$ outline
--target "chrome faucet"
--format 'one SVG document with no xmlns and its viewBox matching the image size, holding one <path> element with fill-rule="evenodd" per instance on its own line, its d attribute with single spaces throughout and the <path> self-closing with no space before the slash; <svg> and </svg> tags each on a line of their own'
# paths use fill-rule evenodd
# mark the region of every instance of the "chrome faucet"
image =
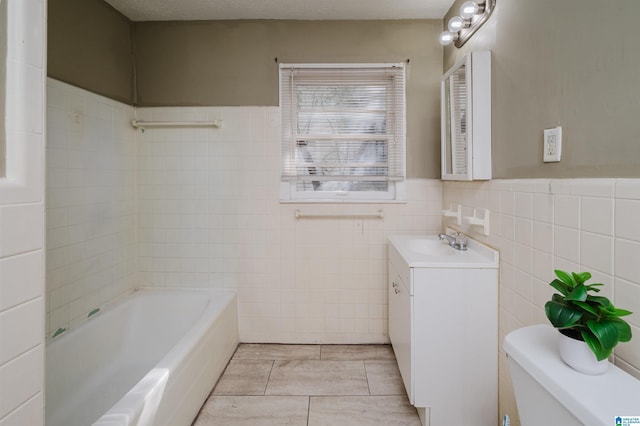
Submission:
<svg viewBox="0 0 640 426">
<path fill-rule="evenodd" d="M 457 232 L 452 235 L 449 235 L 441 233 L 438 236 L 440 240 L 447 240 L 450 246 L 455 249 L 463 251 L 463 250 L 467 250 L 468 239 L 460 232 Z"/>
</svg>

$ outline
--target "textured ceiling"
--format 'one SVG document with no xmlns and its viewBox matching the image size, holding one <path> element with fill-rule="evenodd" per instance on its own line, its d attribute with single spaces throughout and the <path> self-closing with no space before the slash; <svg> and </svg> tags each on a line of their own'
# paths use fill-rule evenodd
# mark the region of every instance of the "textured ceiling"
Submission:
<svg viewBox="0 0 640 426">
<path fill-rule="evenodd" d="M 191 20 L 263 19 L 337 20 L 400 19 L 441 19 L 455 0 L 104 0 L 115 8 L 134 21 Z"/>
</svg>

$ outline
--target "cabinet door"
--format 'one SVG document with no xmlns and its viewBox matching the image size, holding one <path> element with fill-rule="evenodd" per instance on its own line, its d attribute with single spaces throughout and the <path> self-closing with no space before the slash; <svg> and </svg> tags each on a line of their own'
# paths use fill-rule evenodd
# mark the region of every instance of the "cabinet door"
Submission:
<svg viewBox="0 0 640 426">
<path fill-rule="evenodd" d="M 411 371 L 411 324 L 412 308 L 411 297 L 408 288 L 403 282 L 393 265 L 389 263 L 389 334 L 398 365 L 410 402 L 413 403 L 413 385 Z"/>
<path fill-rule="evenodd" d="M 498 316 L 497 269 L 414 268 L 414 336 L 413 346 L 414 366 L 414 397 L 416 406 L 429 406 L 431 425 L 448 425 L 454 412 L 457 424 L 493 425 L 498 423 L 497 379 L 498 371 Z"/>
</svg>

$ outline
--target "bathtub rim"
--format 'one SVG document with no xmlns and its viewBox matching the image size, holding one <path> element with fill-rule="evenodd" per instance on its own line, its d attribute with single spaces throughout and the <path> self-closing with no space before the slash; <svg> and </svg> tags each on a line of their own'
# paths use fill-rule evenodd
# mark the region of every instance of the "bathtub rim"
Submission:
<svg viewBox="0 0 640 426">
<path fill-rule="evenodd" d="M 79 333 L 85 326 L 93 321 L 106 315 L 112 315 L 110 312 L 124 308 L 125 305 L 132 302 L 132 299 L 141 297 L 145 294 L 157 294 L 173 292 L 180 293 L 233 293 L 237 296 L 237 290 L 230 288 L 180 287 L 165 287 L 141 286 L 123 294 L 116 299 L 105 303 L 96 308 L 100 310 L 89 317 L 83 322 L 75 327 L 71 327 L 55 337 L 49 337 L 46 342 L 46 351 L 50 346 L 53 347 L 60 344 L 58 342 L 69 336 Z"/>
</svg>

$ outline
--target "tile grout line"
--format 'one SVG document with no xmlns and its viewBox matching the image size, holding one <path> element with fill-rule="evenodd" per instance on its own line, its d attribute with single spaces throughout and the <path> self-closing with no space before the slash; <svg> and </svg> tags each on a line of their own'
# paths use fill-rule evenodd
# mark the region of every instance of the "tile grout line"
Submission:
<svg viewBox="0 0 640 426">
<path fill-rule="evenodd" d="M 275 360 L 271 360 L 272 363 L 267 380 L 265 384 L 264 390 L 262 396 L 266 396 L 266 391 L 268 387 L 272 372 L 275 364 Z"/>
<path fill-rule="evenodd" d="M 367 386 L 369 394 L 370 397 L 371 395 L 371 389 L 370 387 L 368 374 L 366 364 L 366 360 L 362 360 L 365 374 L 365 378 L 367 382 Z"/>
</svg>

